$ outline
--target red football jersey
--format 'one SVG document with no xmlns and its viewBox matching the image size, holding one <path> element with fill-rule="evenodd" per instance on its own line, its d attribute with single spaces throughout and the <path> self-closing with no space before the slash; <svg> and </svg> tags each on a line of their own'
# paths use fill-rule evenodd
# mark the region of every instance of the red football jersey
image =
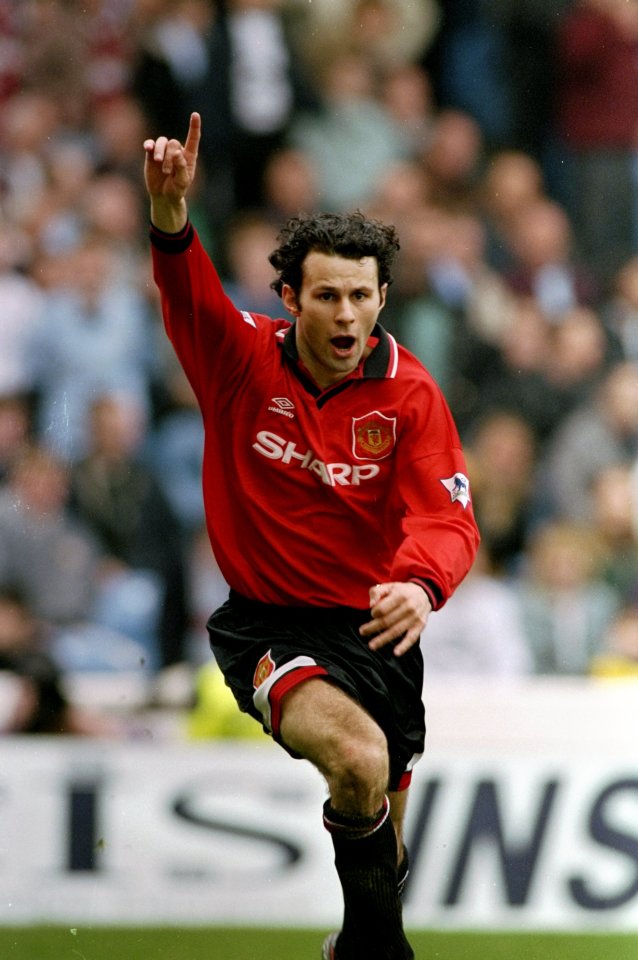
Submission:
<svg viewBox="0 0 638 960">
<path fill-rule="evenodd" d="M 470 568 L 478 543 L 463 455 L 455 426 L 441 391 L 421 363 L 378 324 L 369 343 L 374 348 L 353 374 L 326 389 L 319 388 L 299 365 L 292 322 L 239 311 L 225 294 L 217 274 L 191 225 L 176 237 L 152 230 L 154 276 L 160 290 L 166 330 L 199 402 L 205 427 L 203 490 L 209 536 L 222 573 L 231 587 L 246 597 L 274 605 L 369 607 L 369 588 L 380 582 L 414 580 L 424 583 L 435 607 L 442 605 Z"/>
</svg>

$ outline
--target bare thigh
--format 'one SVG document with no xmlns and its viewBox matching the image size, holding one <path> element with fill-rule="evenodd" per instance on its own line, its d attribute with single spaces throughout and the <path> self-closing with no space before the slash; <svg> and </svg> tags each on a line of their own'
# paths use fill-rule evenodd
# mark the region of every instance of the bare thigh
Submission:
<svg viewBox="0 0 638 960">
<path fill-rule="evenodd" d="M 366 711 L 340 688 L 322 679 L 314 678 L 305 681 L 288 692 L 283 700 L 280 730 L 281 737 L 286 746 L 312 763 L 323 775 L 327 781 L 333 806 L 342 812 L 362 816 L 372 816 L 379 810 L 388 788 L 389 762 L 387 743 L 384 733 Z"/>
</svg>

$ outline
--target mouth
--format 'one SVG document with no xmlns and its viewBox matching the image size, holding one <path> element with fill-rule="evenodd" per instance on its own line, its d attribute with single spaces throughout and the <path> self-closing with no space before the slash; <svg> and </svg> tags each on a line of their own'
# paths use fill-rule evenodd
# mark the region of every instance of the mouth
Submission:
<svg viewBox="0 0 638 960">
<path fill-rule="evenodd" d="M 341 335 L 331 338 L 330 342 L 337 355 L 343 357 L 349 357 L 353 352 L 356 345 L 356 340 L 354 336 Z"/>
</svg>

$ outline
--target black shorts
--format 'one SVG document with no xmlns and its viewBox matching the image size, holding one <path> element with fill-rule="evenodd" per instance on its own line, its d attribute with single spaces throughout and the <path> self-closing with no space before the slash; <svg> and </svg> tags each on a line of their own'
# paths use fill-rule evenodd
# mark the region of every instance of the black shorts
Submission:
<svg viewBox="0 0 638 960">
<path fill-rule="evenodd" d="M 408 787 L 412 768 L 423 752 L 425 733 L 424 707 L 422 702 L 423 662 L 420 647 L 417 643 L 401 657 L 395 657 L 392 644 L 372 652 L 358 632 L 360 625 L 370 619 L 370 612 L 347 608 L 288 608 L 249 600 L 232 591 L 229 600 L 210 617 L 207 625 L 213 654 L 241 710 L 255 717 L 275 740 L 280 741 L 279 723 L 283 696 L 295 685 L 311 677 L 324 677 L 344 690 L 368 712 L 383 731 L 387 739 L 390 759 L 390 790 L 399 790 Z"/>
</svg>

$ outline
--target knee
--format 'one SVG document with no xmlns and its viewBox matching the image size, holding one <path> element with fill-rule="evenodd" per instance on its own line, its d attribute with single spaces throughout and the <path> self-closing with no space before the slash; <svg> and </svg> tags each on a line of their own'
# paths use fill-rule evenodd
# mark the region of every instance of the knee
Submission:
<svg viewBox="0 0 638 960">
<path fill-rule="evenodd" d="M 389 773 L 389 761 L 387 743 L 381 730 L 375 729 L 364 736 L 345 733 L 331 756 L 327 776 L 333 804 L 344 811 L 348 809 L 372 815 L 379 809 L 388 787 Z"/>
</svg>

